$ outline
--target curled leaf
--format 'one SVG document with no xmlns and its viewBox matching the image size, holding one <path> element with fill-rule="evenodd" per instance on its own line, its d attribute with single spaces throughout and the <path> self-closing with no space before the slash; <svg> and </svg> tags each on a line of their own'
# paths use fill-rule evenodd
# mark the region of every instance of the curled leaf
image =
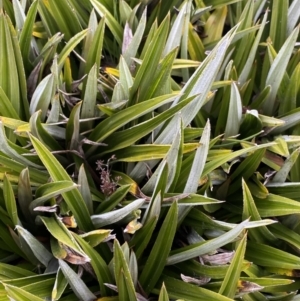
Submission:
<svg viewBox="0 0 300 301">
<path fill-rule="evenodd" d="M 207 284 L 211 279 L 211 278 L 203 276 L 203 277 L 196 278 L 194 277 L 184 276 L 186 275 L 180 274 L 181 278 L 184 282 L 191 283 L 195 284 L 199 286 Z"/>
<path fill-rule="evenodd" d="M 60 219 L 67 228 L 77 228 L 77 224 L 75 219 L 74 216 L 63 216 L 65 217 L 61 217 Z"/>
<path fill-rule="evenodd" d="M 125 233 L 133 234 L 143 226 L 139 221 L 138 223 L 138 219 L 135 219 L 133 220 L 128 224 L 124 230 Z"/>
<path fill-rule="evenodd" d="M 56 204 L 52 206 L 38 206 L 33 209 L 33 211 L 46 212 L 52 213 L 56 213 L 58 210 L 59 206 Z"/>
<path fill-rule="evenodd" d="M 239 296 L 245 294 L 254 292 L 262 290 L 264 287 L 261 286 L 255 283 L 247 281 L 239 281 L 238 284 L 238 294 Z"/>
<path fill-rule="evenodd" d="M 88 262 L 90 262 L 90 258 L 86 256 L 84 256 L 78 253 L 72 249 L 66 246 L 64 246 L 65 251 L 66 249 L 67 255 L 64 259 L 64 260 L 69 262 L 70 263 L 77 265 L 82 265 Z"/>
<path fill-rule="evenodd" d="M 226 252 L 220 253 L 213 255 L 205 255 L 201 256 L 201 257 L 205 263 L 208 263 L 212 265 L 222 265 L 230 262 L 232 259 L 235 253 L 235 251 L 231 251 L 233 252 Z"/>
</svg>

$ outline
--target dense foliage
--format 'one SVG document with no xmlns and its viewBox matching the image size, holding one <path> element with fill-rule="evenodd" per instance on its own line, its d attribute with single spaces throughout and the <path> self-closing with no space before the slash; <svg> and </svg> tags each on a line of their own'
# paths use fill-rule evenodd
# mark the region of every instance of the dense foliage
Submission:
<svg viewBox="0 0 300 301">
<path fill-rule="evenodd" d="M 225 300 L 241 299 L 245 301 L 298 300 L 297 291 L 300 287 L 300 108 L 300 67 L 299 32 L 300 0 L 184 0 L 161 1 L 117 0 L 0 0 L 0 293 L 0 300 L 34 301 L 47 300 L 119 301 L 148 300 Z"/>
</svg>

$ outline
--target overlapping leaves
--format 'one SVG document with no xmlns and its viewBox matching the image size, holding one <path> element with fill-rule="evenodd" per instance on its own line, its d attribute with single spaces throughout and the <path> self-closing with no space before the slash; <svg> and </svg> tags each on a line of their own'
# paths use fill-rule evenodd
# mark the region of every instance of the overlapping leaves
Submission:
<svg viewBox="0 0 300 301">
<path fill-rule="evenodd" d="M 2 192 L 0 196 L 0 295 L 3 300 L 145 300 L 151 299 L 218 300 L 232 300 L 238 297 L 244 300 L 297 300 L 296 293 L 299 287 L 299 183 L 300 179 L 299 150 L 299 59 L 299 1 L 273 1 L 269 12 L 266 1 L 221 0 L 203 1 L 109 1 L 105 0 L 15 1 L 2 0 L 0 4 L 0 176 Z"/>
</svg>

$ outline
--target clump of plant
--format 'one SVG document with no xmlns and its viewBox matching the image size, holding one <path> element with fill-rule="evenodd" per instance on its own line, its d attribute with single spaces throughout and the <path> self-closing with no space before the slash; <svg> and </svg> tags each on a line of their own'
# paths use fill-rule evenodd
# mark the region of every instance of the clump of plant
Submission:
<svg viewBox="0 0 300 301">
<path fill-rule="evenodd" d="M 201 1 L 139 1 L 67 0 L 55 1 L 33 0 L 16 1 L 2 0 L 0 4 L 0 181 L 0 295 L 3 300 L 131 300 L 274 300 L 296 300 L 299 286 L 299 180 L 299 50 L 299 1 Z"/>
</svg>

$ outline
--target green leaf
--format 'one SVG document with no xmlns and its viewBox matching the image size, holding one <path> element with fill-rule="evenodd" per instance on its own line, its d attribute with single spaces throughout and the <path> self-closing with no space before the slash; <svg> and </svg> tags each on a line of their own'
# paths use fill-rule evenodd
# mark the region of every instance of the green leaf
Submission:
<svg viewBox="0 0 300 301">
<path fill-rule="evenodd" d="M 30 130 L 31 134 L 40 140 L 46 146 L 52 151 L 61 150 L 62 148 L 61 146 L 55 138 L 52 131 L 52 134 L 50 129 L 50 131 L 49 131 L 46 125 L 41 123 L 41 111 L 37 111 L 31 115 L 29 122 Z M 20 130 L 20 127 L 18 127 L 18 130 Z"/>
<path fill-rule="evenodd" d="M 235 170 L 230 176 L 228 180 L 227 181 L 229 184 L 228 190 L 228 194 L 231 194 L 239 189 L 241 184 L 241 178 L 242 178 L 246 181 L 254 174 L 261 163 L 262 160 L 265 154 L 266 149 L 259 149 L 245 158 L 242 162 Z"/>
<path fill-rule="evenodd" d="M 24 168 L 26 168 L 26 166 L 14 160 L 3 155 L 0 155 L 0 161 L 3 166 L 5 166 L 13 171 L 18 172 L 16 173 L 21 173 Z M 41 183 L 47 182 L 47 181 L 49 177 L 45 172 L 29 167 L 30 174 L 31 180 L 33 185 L 37 185 L 37 183 Z"/>
<path fill-rule="evenodd" d="M 268 287 L 272 287 L 272 286 L 276 287 L 293 283 L 293 280 L 289 279 L 282 279 L 284 278 L 279 279 L 273 278 L 267 278 L 259 277 L 261 278 L 249 277 L 241 277 L 240 279 L 243 281 L 247 281 L 256 283 L 266 288 Z"/>
<path fill-rule="evenodd" d="M 194 29 L 194 28 L 190 22 L 189 26 L 189 30 L 188 35 L 189 36 L 188 43 L 188 51 L 190 56 L 192 60 L 199 61 L 203 61 L 205 57 L 205 51 L 203 43 L 198 34 Z"/>
<path fill-rule="evenodd" d="M 27 13 L 27 15 L 20 35 L 19 42 L 25 69 L 25 70 L 29 71 L 31 67 L 31 55 L 33 55 L 32 38 L 33 29 L 38 7 L 38 1 L 34 1 L 31 5 Z"/>
<path fill-rule="evenodd" d="M 182 26 L 183 26 L 181 33 L 182 33 L 182 37 L 180 45 L 180 55 L 182 59 L 188 59 L 188 49 L 189 31 L 190 19 L 192 8 L 192 3 L 191 1 L 187 1 L 187 3 L 184 16 L 183 19 L 184 19 L 183 22 L 184 22 Z M 183 81 L 187 82 L 188 81 L 190 76 L 189 71 L 188 69 L 182 69 L 181 72 L 183 80 Z M 176 38 L 175 42 L 177 40 Z"/>
<path fill-rule="evenodd" d="M 21 31 L 22 28 L 25 20 L 25 15 L 24 10 L 19 2 L 13 0 L 13 8 L 15 17 L 16 25 L 16 29 L 19 31 Z"/>
<path fill-rule="evenodd" d="M 85 202 L 89 212 L 91 215 L 93 212 L 93 203 L 90 189 L 86 173 L 84 167 L 84 165 L 81 165 L 80 169 L 79 167 L 78 180 L 79 190 Z"/>
<path fill-rule="evenodd" d="M 53 74 L 49 74 L 41 81 L 35 90 L 30 103 L 30 108 L 29 108 L 31 116 L 35 111 L 41 110 L 41 116 L 42 120 L 45 120 L 50 103 L 54 95 L 55 89 L 54 75 Z"/>
<path fill-rule="evenodd" d="M 181 101 L 186 97 L 194 95 L 198 95 L 191 103 L 182 110 L 182 116 L 184 127 L 186 127 L 194 118 L 197 113 L 203 105 L 205 103 L 207 95 L 212 84 L 217 74 L 225 56 L 226 51 L 235 33 L 235 29 L 230 30 L 223 38 L 211 52 L 197 69 L 186 84 L 182 90 L 183 96 L 179 96 L 176 100 L 173 105 Z"/>
<path fill-rule="evenodd" d="M 173 241 L 176 230 L 177 224 L 178 212 L 177 203 L 175 202 L 170 208 L 168 213 L 159 232 L 156 242 L 151 251 L 144 268 L 140 276 L 139 281 L 141 285 L 146 292 L 150 292 L 156 284 L 163 270 L 167 260 Z"/>
<path fill-rule="evenodd" d="M 121 83 L 122 82 L 117 82 L 114 88 L 113 94 L 111 99 L 111 103 L 105 106 L 106 105 L 99 106 L 99 108 L 100 108 L 105 112 L 103 109 L 112 108 L 113 110 L 115 109 L 116 111 L 121 109 L 126 102 L 126 105 L 128 101 L 125 99 L 128 99 L 128 94 L 127 96 Z M 113 115 L 114 112 L 110 113 L 105 113 L 108 115 Z"/>
<path fill-rule="evenodd" d="M 82 197 L 80 193 L 77 189 L 75 189 L 64 193 L 62 195 L 68 206 L 74 215 L 78 224 L 81 229 L 88 231 L 94 229 L 89 215 L 88 210 Z M 47 169 L 54 182 L 55 181 L 72 181 L 71 178 L 53 155 L 46 148 L 43 144 L 34 137 L 30 136 L 33 145 L 39 157 Z"/>
<path fill-rule="evenodd" d="M 275 195 L 280 195 L 280 196 L 295 200 L 295 201 L 299 201 L 300 199 L 300 183 L 298 182 L 288 182 L 286 183 L 269 183 L 266 185 L 269 192 Z"/>
<path fill-rule="evenodd" d="M 19 278 L 32 276 L 36 274 L 35 273 L 24 268 L 19 267 L 14 265 L 4 263 L 0 263 L 0 274 L 1 280 L 11 279 L 15 279 Z"/>
<path fill-rule="evenodd" d="M 200 145 L 196 152 L 193 162 L 192 167 L 190 171 L 189 176 L 184 189 L 184 193 L 195 193 L 197 190 L 202 173 L 203 172 L 207 157 L 209 148 L 209 143 L 210 139 L 211 129 L 209 120 L 208 120 L 203 131 L 200 141 Z"/>
<path fill-rule="evenodd" d="M 5 222 L 5 216 L 2 212 L 2 219 L 0 223 L 0 231 L 1 229 L 0 235 L 4 248 L 7 243 L 8 250 L 10 250 L 23 258 L 27 260 L 31 260 L 32 258 L 33 257 L 29 257 L 27 253 L 27 249 L 22 247 L 21 246 L 20 240 L 16 233 L 11 230 L 11 228 L 8 228 L 9 223 Z"/>
<path fill-rule="evenodd" d="M 4 15 L 3 11 L 1 9 L 0 16 L 0 61 L 2 62 L 0 68 L 0 85 L 3 89 L 7 96 L 10 100 L 15 111 L 19 114 L 21 109 L 20 94 L 19 85 L 20 85 L 18 73 L 17 62 L 16 54 L 14 50 L 13 39 L 10 29 L 10 21 L 8 16 Z"/>
<path fill-rule="evenodd" d="M 158 216 L 155 216 L 148 220 L 148 221 L 140 230 L 135 233 L 131 241 L 130 242 L 130 246 L 133 246 L 136 254 L 137 258 L 140 258 L 147 246 L 149 242 L 152 237 L 153 232 L 156 226 L 158 220 Z"/>
<path fill-rule="evenodd" d="M 139 104 L 129 107 L 124 110 L 120 111 L 101 122 L 99 124 L 93 131 L 89 137 L 89 139 L 97 142 L 101 142 L 119 128 L 131 121 L 147 113 L 152 111 L 157 108 L 174 100 L 175 96 L 171 94 L 170 95 L 166 95 L 154 98 L 143 102 L 143 103 Z"/>
<path fill-rule="evenodd" d="M 254 198 L 256 202 L 256 206 L 259 212 L 259 213 L 262 217 L 277 216 L 282 216 L 286 215 L 300 212 L 300 203 L 291 199 L 270 193 L 265 199 L 260 199 Z"/>
<path fill-rule="evenodd" d="M 64 276 L 60 268 L 59 268 L 56 274 L 56 277 L 52 292 L 51 296 L 52 300 L 59 300 L 64 292 L 68 284 L 68 282 L 66 278 Z"/>
<path fill-rule="evenodd" d="M 115 240 L 114 243 L 114 260 L 113 258 L 114 266 L 114 271 L 116 282 L 118 288 L 119 298 L 125 301 L 131 301 L 137 300 L 135 292 L 134 286 L 129 269 L 128 265 L 125 258 L 123 251 L 117 240 Z"/>
<path fill-rule="evenodd" d="M 87 25 L 88 29 L 89 29 L 85 38 L 83 42 L 83 48 L 81 54 L 81 55 L 84 60 L 81 61 L 80 64 L 79 72 L 78 73 L 79 77 L 81 77 L 85 74 L 86 74 L 85 70 L 86 66 L 86 62 L 90 47 L 92 43 L 97 29 L 99 24 L 98 23 L 97 16 L 94 10 L 95 9 L 92 9 L 88 18 L 88 21 Z M 89 4 L 89 9 L 91 9 L 91 4 Z"/>
<path fill-rule="evenodd" d="M 142 223 L 142 224 L 146 225 L 153 217 L 159 217 L 161 210 L 162 201 L 164 194 L 164 193 L 166 186 L 167 175 L 168 171 L 168 167 L 167 163 L 164 159 L 159 167 L 159 170 L 156 176 L 156 180 L 151 199 L 143 216 Z"/>
<path fill-rule="evenodd" d="M 51 253 L 28 231 L 22 227 L 16 224 L 16 228 L 20 236 L 24 239 L 36 258 L 46 267 L 47 267 L 50 261 L 53 257 Z"/>
<path fill-rule="evenodd" d="M 30 79 L 29 84 L 34 84 L 40 72 L 46 68 L 46 64 L 48 64 L 50 60 L 56 59 L 55 53 L 59 44 L 62 40 L 64 35 L 59 32 L 53 35 L 44 46 L 41 50 L 39 54 L 36 58 L 33 63 L 36 66 L 32 72 Z M 31 88 L 31 94 L 34 87 L 35 86 L 29 88 Z M 44 58 L 43 62 L 39 62 Z"/>
<path fill-rule="evenodd" d="M 111 13 L 103 4 L 96 0 L 91 0 L 91 4 L 93 5 L 95 9 L 101 17 L 101 18 L 105 17 L 105 22 L 112 33 L 118 44 L 121 45 L 122 43 L 122 28 L 121 26 Z"/>
<path fill-rule="evenodd" d="M 196 151 L 195 155 L 185 186 L 183 190 L 184 193 L 196 193 L 199 185 L 200 180 L 206 161 L 208 153 L 209 148 L 209 144 L 211 132 L 210 121 L 208 120 L 204 128 L 200 141 L 199 145 L 200 145 Z M 191 209 L 191 207 L 183 207 L 179 209 L 179 222 L 180 224 Z"/>
<path fill-rule="evenodd" d="M 292 1 L 288 9 L 287 26 L 287 35 L 290 35 L 292 31 L 296 25 L 298 21 L 300 15 L 300 11 L 299 4 L 300 4 L 299 0 L 294 0 L 296 1 Z"/>
<path fill-rule="evenodd" d="M 170 18 L 168 14 L 167 16 L 161 24 L 157 30 L 144 56 L 142 64 L 139 68 L 135 77 L 134 82 L 131 88 L 130 93 L 130 103 L 133 103 L 135 94 L 138 92 L 139 95 L 144 95 L 146 94 L 149 88 L 149 82 L 152 82 L 158 66 L 160 60 L 167 36 L 167 31 L 168 33 Z M 136 97 L 139 99 L 140 97 Z"/>
<path fill-rule="evenodd" d="M 168 206 L 169 206 L 176 200 L 178 204 L 179 207 L 184 206 L 191 206 L 204 205 L 221 203 L 224 201 L 222 201 L 205 196 L 197 194 L 193 194 L 185 193 L 181 194 L 175 193 L 167 193 L 169 194 L 165 194 L 165 198 L 163 200 L 162 205 L 163 207 Z"/>
<path fill-rule="evenodd" d="M 196 115 L 207 100 L 207 95 L 214 80 L 224 59 L 226 51 L 232 39 L 236 29 L 233 29 L 227 33 L 214 49 L 210 53 L 190 78 L 181 91 L 183 94 L 177 97 L 177 99 L 173 102 L 172 107 L 183 101 L 190 96 L 194 97 L 192 101 L 182 109 L 181 114 L 184 129 L 194 119 Z M 160 144 L 162 140 L 165 143 L 171 143 L 173 137 L 176 132 L 176 127 L 177 117 L 174 117 L 164 129 L 154 142 Z M 146 167 L 141 164 L 137 164 L 136 169 L 138 174 L 134 178 L 138 178 L 146 173 Z M 155 160 L 147 165 L 151 166 L 157 164 Z"/>
<path fill-rule="evenodd" d="M 263 126 L 268 127 L 279 127 L 284 126 L 286 122 L 282 119 L 274 118 L 275 117 L 270 117 L 265 115 L 259 114 L 259 118 L 261 121 Z"/>
<path fill-rule="evenodd" d="M 5 284 L 5 289 L 7 292 L 8 296 L 9 296 L 13 299 L 11 300 L 29 301 L 42 301 L 45 299 L 41 298 L 40 298 L 28 292 L 21 288 L 10 285 Z"/>
<path fill-rule="evenodd" d="M 133 62 L 133 58 L 136 57 L 137 52 L 142 40 L 146 25 L 147 17 L 146 12 L 147 14 L 147 9 L 145 8 L 139 22 L 135 32 L 133 36 L 130 41 L 129 45 L 125 38 L 123 40 L 123 46 L 122 48 L 125 46 L 125 49 L 122 49 L 122 50 L 122 54 L 129 68 L 132 66 Z M 125 27 L 124 31 L 128 30 L 132 31 L 129 27 L 129 25 L 125 25 Z M 126 46 L 125 44 L 124 46 L 124 42 L 126 42 Z M 122 2 L 126 3 L 127 2 L 123 1 Z"/>
<path fill-rule="evenodd" d="M 266 86 L 269 85 L 272 87 L 271 92 L 268 97 L 264 103 L 263 107 L 264 111 L 267 115 L 272 115 L 274 110 L 276 96 L 281 82 L 285 73 L 286 68 L 291 55 L 294 48 L 295 43 L 299 33 L 299 29 L 297 26 L 293 31 L 284 44 L 281 48 L 273 62 L 269 71 L 266 81 Z"/>
<path fill-rule="evenodd" d="M 80 114 L 81 119 L 93 118 L 95 116 L 95 112 L 97 109 L 96 105 L 97 91 L 97 73 L 98 75 L 97 64 L 93 65 L 88 74 L 83 101 L 82 100 L 81 112 L 81 116 Z M 93 121 L 88 121 L 81 125 L 82 130 L 84 130 L 91 129 L 93 125 Z"/>
<path fill-rule="evenodd" d="M 0 101 L 1 99 L 0 106 L 0 111 L 2 115 L 6 117 L 10 117 L 18 120 L 20 118 L 18 114 L 15 110 L 11 102 L 8 98 L 5 92 L 1 86 L 0 87 Z"/>
<path fill-rule="evenodd" d="M 238 288 L 238 280 L 239 280 L 242 269 L 242 265 L 244 258 L 246 247 L 247 235 L 244 235 L 243 239 L 240 241 L 237 249 L 228 269 L 225 276 L 220 289 L 219 293 L 223 295 L 233 299 L 235 297 L 237 286 Z"/>
<path fill-rule="evenodd" d="M 71 181 L 55 181 L 57 182 L 53 182 L 45 184 L 44 184 L 38 187 L 35 194 L 35 199 L 30 204 L 30 209 L 32 210 L 37 206 L 41 205 L 42 204 L 53 197 L 57 196 L 65 192 L 69 191 L 78 187 L 78 185 Z"/>
<path fill-rule="evenodd" d="M 76 13 L 75 15 L 75 10 L 71 3 L 67 0 L 61 0 L 63 1 L 55 2 L 49 2 L 47 6 L 47 8 L 51 13 L 60 30 L 65 36 L 67 40 L 71 40 L 73 36 L 74 36 L 81 30 L 81 26 L 78 19 Z"/>
<path fill-rule="evenodd" d="M 225 163 L 231 160 L 249 152 L 251 152 L 250 153 L 254 151 L 262 148 L 266 148 L 270 146 L 274 145 L 274 143 L 267 143 L 265 144 L 252 146 L 248 148 L 241 149 L 231 153 L 225 156 L 222 156 L 211 161 L 206 164 L 203 171 L 202 176 L 204 176 L 208 174 L 215 169 Z"/>
<path fill-rule="evenodd" d="M 228 264 L 214 265 L 202 264 L 198 262 L 195 260 L 190 260 L 188 261 L 176 264 L 176 268 L 177 267 L 182 271 L 191 275 L 197 275 L 204 276 L 210 278 L 217 279 L 221 279 L 223 280 L 228 270 L 229 266 Z M 250 265 L 251 264 L 247 261 L 243 261 L 242 265 L 242 269 L 243 271 L 247 271 Z"/>
<path fill-rule="evenodd" d="M 175 106 L 152 118 L 144 122 L 125 130 L 114 133 L 105 140 L 108 145 L 108 150 L 103 152 L 104 153 L 109 152 L 123 148 L 131 145 L 135 142 L 149 133 L 159 126 L 159 125 L 173 116 L 181 109 L 189 103 L 195 98 L 193 97 L 186 99 Z"/>
<path fill-rule="evenodd" d="M 175 188 L 179 179 L 181 167 L 182 165 L 182 159 L 185 147 L 184 141 L 185 135 L 181 118 L 180 119 L 178 123 L 178 132 L 174 138 L 172 145 L 166 156 L 166 160 L 168 164 L 168 169 L 169 171 L 168 178 L 166 186 L 166 192 L 175 190 Z"/>
<path fill-rule="evenodd" d="M 137 22 L 137 18 L 135 15 L 134 21 L 131 17 L 130 19 L 132 13 L 136 14 L 136 10 L 131 8 L 131 6 L 125 1 L 120 1 L 119 5 L 120 19 L 120 20 L 122 24 L 125 24 L 127 20 L 130 20 L 130 24 L 132 25 L 134 24 L 135 26 Z"/>
<path fill-rule="evenodd" d="M 300 64 L 298 64 L 295 69 L 294 69 L 289 82 L 288 87 L 286 87 L 286 93 L 284 99 L 281 101 L 279 109 L 280 114 L 284 114 L 297 108 L 297 95 L 299 90 L 300 84 L 299 78 L 300 76 Z"/>
<path fill-rule="evenodd" d="M 157 301 L 169 301 L 169 299 L 167 291 L 165 287 L 164 283 L 163 283 L 161 288 L 159 296 L 159 300 Z"/>
<path fill-rule="evenodd" d="M 130 185 L 121 185 L 121 186 L 100 204 L 96 210 L 95 214 L 108 212 L 110 211 L 118 205 L 126 196 L 130 189 Z"/>
<path fill-rule="evenodd" d="M 195 220 L 196 223 L 201 223 L 205 224 L 208 229 L 213 229 L 228 230 L 233 229 L 238 225 L 234 223 L 229 223 L 222 221 L 217 220 L 212 218 L 205 214 L 201 211 L 195 208 L 193 208 L 189 214 L 187 218 Z M 249 222 L 248 223 L 245 227 L 246 229 L 250 229 L 263 226 L 269 225 L 274 223 L 277 222 L 271 219 L 263 219 L 265 220 Z"/>
<path fill-rule="evenodd" d="M 84 26 L 86 26 L 88 22 L 88 18 L 90 10 L 92 7 L 90 3 L 86 1 L 85 1 L 81 4 L 80 4 L 75 0 L 69 0 L 70 2 L 73 6 L 74 13 L 75 13 L 79 21 L 79 23 L 83 25 Z M 87 7 L 88 11 L 86 9 Z"/>
<path fill-rule="evenodd" d="M 142 189 L 145 194 L 148 194 L 152 192 L 157 181 L 158 174 L 162 168 L 162 164 L 166 161 L 168 165 L 168 171 L 169 169 L 167 184 L 166 189 L 166 193 L 172 184 L 174 187 L 178 178 L 181 165 L 182 156 L 183 150 L 183 142 L 182 123 L 180 117 L 178 116 L 177 132 L 174 138 L 171 146 L 168 151 L 165 155 L 165 160 L 161 162 L 154 172 L 151 177 Z M 151 148 L 157 146 L 152 144 Z M 157 145 L 159 148 L 164 145 Z M 195 148 L 199 145 L 197 144 Z M 148 154 L 150 150 L 149 148 Z M 156 157 L 150 158 L 152 159 Z"/>
<path fill-rule="evenodd" d="M 145 161 L 153 159 L 161 159 L 165 157 L 170 153 L 172 145 L 163 145 L 145 144 L 140 145 L 133 145 L 125 148 L 121 150 L 115 152 L 116 159 L 115 162 L 121 161 L 122 162 L 132 162 Z M 183 145 L 183 153 L 191 152 L 196 149 L 199 145 L 199 143 L 188 143 Z M 176 149 L 178 152 L 178 145 Z M 149 181 L 146 183 L 149 185 Z"/>
<path fill-rule="evenodd" d="M 86 301 L 93 301 L 97 298 L 96 297 L 89 289 L 84 282 L 80 277 L 67 263 L 60 259 L 59 260 L 59 264 L 60 268 L 76 296 L 81 300 Z"/>
<path fill-rule="evenodd" d="M 286 39 L 287 25 L 288 11 L 288 7 L 289 3 L 284 1 L 282 2 L 273 2 L 272 5 L 272 11 L 270 27 L 270 37 L 274 46 L 274 47 L 278 51 Z M 282 20 L 281 21 L 279 25 L 278 20 Z"/>
<path fill-rule="evenodd" d="M 90 243 L 90 241 L 85 241 L 89 236 L 84 237 L 80 237 L 80 236 L 74 233 L 72 233 L 72 234 L 80 245 L 86 254 L 88 255 L 91 260 L 90 264 L 92 266 L 97 278 L 99 286 L 100 286 L 101 294 L 103 296 L 110 295 L 110 291 L 109 290 L 105 285 L 105 283 L 112 283 L 113 281 L 112 276 L 108 267 L 106 263 L 99 253 L 94 249 Z"/>
<path fill-rule="evenodd" d="M 273 234 L 275 237 L 283 240 L 296 247 L 296 248 L 300 248 L 300 235 L 296 232 L 292 230 L 280 223 L 278 223 L 276 224 L 270 225 L 270 229 Z"/>
<path fill-rule="evenodd" d="M 14 225 L 16 226 L 21 223 L 20 222 L 18 216 L 16 201 L 12 187 L 10 182 L 6 175 L 4 176 L 3 187 L 3 194 L 7 211 L 10 218 Z"/>
<path fill-rule="evenodd" d="M 151 84 L 145 92 L 144 98 L 147 99 L 154 96 L 162 94 L 161 93 L 165 87 L 167 92 L 171 91 L 170 90 L 170 77 L 175 57 L 176 57 L 178 48 L 174 48 L 168 55 L 166 55 L 156 68 L 156 71 L 153 77 L 154 78 L 151 82 Z"/>
<path fill-rule="evenodd" d="M 130 253 L 129 264 L 128 262 L 130 274 L 131 275 L 134 286 L 136 288 L 138 284 L 138 264 L 136 256 L 134 252 L 132 250 Z M 128 248 L 129 251 L 129 247 L 126 243 L 126 247 Z"/>
<path fill-rule="evenodd" d="M 17 41 L 17 34 L 12 24 L 8 18 L 9 29 L 11 34 L 13 49 L 15 54 L 15 58 L 18 75 L 19 87 L 20 88 L 15 90 L 15 84 L 18 82 L 13 82 L 13 89 L 17 92 L 16 90 L 20 91 L 20 108 L 19 115 L 23 118 L 29 119 L 29 108 L 27 96 L 27 91 L 26 78 L 21 52 L 19 43 Z M 13 69 L 12 65 L 9 70 Z M 12 56 L 11 52 L 8 56 Z M 10 97 L 9 93 L 7 97 Z M 14 102 L 14 100 L 11 101 Z"/>
<path fill-rule="evenodd" d="M 227 10 L 227 6 L 222 6 L 218 8 L 217 8 L 211 13 L 209 17 L 206 21 L 204 28 L 206 35 L 207 35 L 204 40 L 204 44 L 206 45 L 215 41 L 217 41 L 222 37 L 222 33 L 224 29 Z M 215 21 L 218 20 L 218 22 Z"/>
<path fill-rule="evenodd" d="M 280 136 L 276 138 L 275 141 L 278 144 L 268 148 L 268 150 L 277 154 L 284 157 L 288 157 L 290 154 L 288 143 Z"/>
<path fill-rule="evenodd" d="M 266 22 L 267 22 L 268 12 L 266 12 L 260 26 L 260 28 L 253 43 L 250 51 L 248 57 L 247 55 L 247 60 L 239 76 L 239 83 L 243 84 L 247 81 L 253 65 L 257 51 L 258 46 L 263 32 L 265 28 Z"/>
<path fill-rule="evenodd" d="M 298 107 L 297 109 L 293 110 L 283 117 L 280 118 L 281 121 L 285 123 L 281 124 L 271 132 L 273 133 L 271 134 L 276 135 L 281 134 L 285 132 L 289 129 L 293 127 L 298 124 L 299 124 L 299 118 L 300 114 L 299 109 Z"/>
<path fill-rule="evenodd" d="M 133 201 L 128 205 L 120 209 L 101 214 L 96 215 L 92 215 L 91 218 L 95 228 L 99 228 L 104 226 L 107 225 L 115 223 L 121 220 L 131 213 L 135 210 L 141 207 L 145 201 L 145 199 L 137 199 Z"/>
<path fill-rule="evenodd" d="M 286 182 L 286 180 L 291 169 L 297 160 L 298 156 L 299 156 L 300 148 L 297 148 L 286 160 L 280 170 L 277 172 L 272 180 L 273 183 L 282 183 Z"/>
<path fill-rule="evenodd" d="M 22 213 L 25 218 L 28 222 L 30 222 L 32 217 L 31 214 L 29 207 L 31 202 L 33 198 L 29 172 L 28 168 L 26 168 L 20 173 L 18 185 L 18 203 L 20 207 Z"/>
<path fill-rule="evenodd" d="M 79 137 L 80 135 L 80 122 L 79 122 L 81 106 L 82 102 L 78 102 L 72 109 L 71 113 L 66 126 L 66 137 L 67 149 L 73 150 L 77 150 L 80 149 L 79 143 L 80 141 Z"/>
<path fill-rule="evenodd" d="M 85 73 L 89 73 L 94 65 L 98 75 L 101 60 L 103 43 L 105 26 L 105 17 L 101 19 L 93 36 L 93 40 L 91 42 L 89 46 L 89 50 L 87 55 L 85 69 Z"/>
<path fill-rule="evenodd" d="M 25 166 L 29 166 L 33 167 L 37 169 L 41 169 L 41 166 L 35 163 L 40 161 L 36 160 L 32 160 L 26 158 L 23 154 L 29 153 L 27 150 L 15 144 L 6 136 L 4 127 L 2 123 L 0 125 L 0 135 L 1 151 L 7 156 L 24 165 L 23 170 Z"/>
<path fill-rule="evenodd" d="M 88 30 L 89 29 L 86 29 L 79 32 L 71 38 L 60 53 L 58 57 L 58 68 L 60 71 L 63 67 L 66 59 L 75 48 L 86 35 Z"/>
<path fill-rule="evenodd" d="M 57 239 L 60 242 L 72 249 L 78 253 L 83 257 L 87 257 L 67 228 L 59 219 L 56 215 L 56 218 L 52 217 L 46 217 L 40 216 L 40 218 L 46 227 L 53 237 Z"/>
<path fill-rule="evenodd" d="M 111 234 L 112 230 L 103 230 L 99 229 L 101 230 L 94 230 L 80 235 L 80 237 L 84 239 L 91 247 L 94 247 L 100 244 L 101 242 L 106 241 L 109 239 L 111 239 L 115 236 Z"/>
<path fill-rule="evenodd" d="M 2 282 L 9 285 L 17 286 L 15 287 L 21 287 L 31 293 L 37 293 L 37 295 L 41 295 L 45 296 L 45 292 L 44 288 L 38 288 L 37 285 L 39 285 L 43 282 L 45 283 L 45 287 L 49 287 L 47 286 L 52 283 L 53 286 L 53 284 L 55 279 L 52 273 L 46 273 L 42 274 L 35 274 L 31 276 L 21 277 L 22 278 L 5 280 Z M 33 266 L 29 266 L 30 269 Z"/>
<path fill-rule="evenodd" d="M 226 124 L 224 136 L 226 138 L 228 137 L 237 135 L 239 132 L 240 126 L 242 119 L 242 103 L 240 94 L 237 86 L 234 81 L 233 83 L 232 81 L 231 88 L 229 106 Z"/>
<path fill-rule="evenodd" d="M 188 260 L 201 255 L 206 254 L 219 248 L 230 242 L 234 241 L 242 232 L 250 221 L 246 220 L 239 224 L 231 230 L 224 234 L 216 238 L 206 241 L 195 244 L 172 251 L 170 255 L 167 260 L 167 265 L 172 265 L 176 263 Z"/>
<path fill-rule="evenodd" d="M 176 18 L 171 28 L 167 41 L 166 41 L 164 50 L 162 56 L 164 57 L 168 54 L 175 48 L 179 47 L 181 42 L 182 34 L 184 28 L 184 24 L 186 21 L 186 17 L 189 18 L 188 11 L 187 13 L 188 7 L 188 1 L 184 1 Z"/>
<path fill-rule="evenodd" d="M 250 191 L 247 185 L 244 180 L 242 180 L 243 196 L 243 219 L 250 218 L 257 221 L 261 220 L 261 218 L 258 211 L 256 207 Z M 274 236 L 267 228 L 263 226 L 263 227 L 254 228 L 249 230 L 249 237 L 257 242 L 265 243 L 263 242 L 272 242 L 276 241 Z"/>
<path fill-rule="evenodd" d="M 129 99 L 130 88 L 132 87 L 133 81 L 130 70 L 126 63 L 122 55 L 120 58 L 119 67 L 119 74 L 120 72 L 119 78 L 121 85 L 122 85 L 125 96 L 125 99 Z"/>
<path fill-rule="evenodd" d="M 299 269 L 300 265 L 299 257 L 292 254 L 276 248 L 263 244 L 255 242 L 255 243 L 248 241 L 247 246 L 246 254 L 246 258 L 256 264 L 265 267 L 270 267 L 288 269 Z"/>
<path fill-rule="evenodd" d="M 177 279 L 166 276 L 164 276 L 163 279 L 165 285 L 168 292 L 169 297 L 173 299 L 180 299 L 192 301 L 205 300 L 231 301 L 232 301 L 232 299 L 207 289 L 196 286 L 192 284 L 186 283 Z"/>
<path fill-rule="evenodd" d="M 271 87 L 272 86 L 268 85 L 264 87 L 264 88 L 260 93 L 249 106 L 253 109 L 259 109 L 267 98 L 271 91 Z"/>
</svg>

